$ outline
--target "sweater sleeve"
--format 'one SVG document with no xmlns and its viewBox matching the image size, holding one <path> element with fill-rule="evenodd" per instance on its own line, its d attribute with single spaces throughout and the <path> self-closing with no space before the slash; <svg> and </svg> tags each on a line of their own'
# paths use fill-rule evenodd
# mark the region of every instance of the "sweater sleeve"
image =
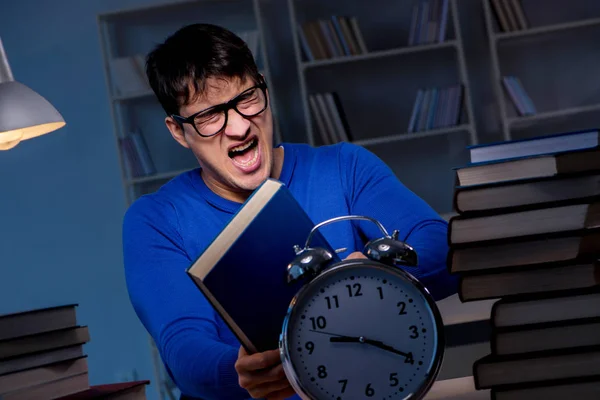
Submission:
<svg viewBox="0 0 600 400">
<path fill-rule="evenodd" d="M 351 212 L 356 215 L 368 216 L 379 221 L 390 234 L 396 229 L 400 231 L 399 238 L 413 247 L 418 255 L 418 265 L 414 267 L 403 267 L 425 285 L 437 301 L 456 293 L 458 286 L 458 279 L 449 273 L 447 268 L 448 244 L 448 223 L 442 218 L 422 199 L 404 185 L 387 165 L 375 155 L 363 147 L 350 144 L 342 144 L 340 152 L 340 166 Z M 360 221 L 356 225 L 368 239 L 382 236 L 381 231 L 372 222 Z"/>
<path fill-rule="evenodd" d="M 168 372 L 180 390 L 186 395 L 206 399 L 246 399 L 250 397 L 246 391 L 240 387 L 234 365 L 237 359 L 238 348 L 231 346 L 220 341 L 215 315 L 209 303 L 199 292 L 184 270 L 192 263 L 183 248 L 177 227 L 176 211 L 168 204 L 160 204 L 150 197 L 142 197 L 128 209 L 123 222 L 123 243 L 125 274 L 128 293 L 134 309 L 143 324 L 154 340 Z"/>
</svg>

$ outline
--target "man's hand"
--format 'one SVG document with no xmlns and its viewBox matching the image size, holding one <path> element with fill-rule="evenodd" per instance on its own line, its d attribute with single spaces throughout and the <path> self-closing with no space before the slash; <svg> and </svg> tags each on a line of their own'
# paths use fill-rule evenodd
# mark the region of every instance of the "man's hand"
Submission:
<svg viewBox="0 0 600 400">
<path fill-rule="evenodd" d="M 260 353 L 249 355 L 241 345 L 238 355 L 238 358 L 235 364 L 235 368 L 238 374 L 239 385 L 248 391 L 252 398 L 258 398 L 270 400 L 283 400 L 296 394 L 286 377 L 280 359 L 279 350 L 272 350 Z"/>
<path fill-rule="evenodd" d="M 348 259 L 354 259 L 363 258 L 367 258 L 363 253 L 356 251 L 351 253 L 345 258 Z"/>
</svg>

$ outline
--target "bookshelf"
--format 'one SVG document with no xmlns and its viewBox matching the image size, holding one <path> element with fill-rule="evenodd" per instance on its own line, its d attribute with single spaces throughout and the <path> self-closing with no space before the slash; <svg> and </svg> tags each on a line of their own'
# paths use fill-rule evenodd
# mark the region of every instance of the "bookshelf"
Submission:
<svg viewBox="0 0 600 400">
<path fill-rule="evenodd" d="M 467 162 L 462 151 L 466 146 L 478 143 L 457 5 L 455 0 L 404 1 L 376 0 L 366 3 L 358 0 L 325 2 L 314 0 L 287 0 L 306 132 L 306 143 L 318 146 L 345 140 L 367 148 L 386 162 L 409 188 L 415 191 L 440 213 L 451 211 L 452 167 Z M 439 158 L 442 162 L 433 169 L 424 163 L 429 157 Z M 432 182 L 451 182 L 445 187 L 432 187 Z"/>
<path fill-rule="evenodd" d="M 155 45 L 180 28 L 191 23 L 206 22 L 224 26 L 240 35 L 253 51 L 258 66 L 268 82 L 275 127 L 275 142 L 281 142 L 277 112 L 276 90 L 272 83 L 264 36 L 263 22 L 258 0 L 173 0 L 161 4 L 122 9 L 97 15 L 98 33 L 114 136 L 127 206 L 140 196 L 154 191 L 170 179 L 187 170 L 197 167 L 197 161 L 192 154 L 174 141 L 164 123 L 164 112 L 147 82 L 143 68 L 143 58 Z M 179 398 L 179 392 L 169 378 L 165 370 L 156 347 L 150 337 L 149 342 L 155 370 L 154 384 L 161 400 Z"/>
<path fill-rule="evenodd" d="M 501 124 L 501 132 L 504 140 L 518 139 L 539 135 L 595 128 L 600 124 L 600 97 L 599 93 L 600 83 L 589 66 L 598 63 L 600 59 L 595 53 L 597 35 L 600 34 L 600 3 L 583 0 L 571 0 L 568 5 L 559 0 L 549 0 L 545 4 L 535 0 L 483 0 L 482 3 L 491 59 L 491 77 Z M 516 76 L 521 84 L 521 92 L 513 99 L 502 81 L 505 76 Z M 529 98 L 535 112 L 525 113 L 519 112 L 517 103 L 525 96 Z"/>
</svg>

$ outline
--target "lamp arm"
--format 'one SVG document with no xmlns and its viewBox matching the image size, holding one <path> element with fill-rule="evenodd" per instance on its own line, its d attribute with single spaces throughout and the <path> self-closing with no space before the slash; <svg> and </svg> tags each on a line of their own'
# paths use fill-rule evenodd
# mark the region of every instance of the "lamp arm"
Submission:
<svg viewBox="0 0 600 400">
<path fill-rule="evenodd" d="M 0 83 L 14 81 L 14 79 L 11 68 L 8 61 L 8 57 L 7 57 L 2 43 L 2 39 L 0 37 Z"/>
</svg>

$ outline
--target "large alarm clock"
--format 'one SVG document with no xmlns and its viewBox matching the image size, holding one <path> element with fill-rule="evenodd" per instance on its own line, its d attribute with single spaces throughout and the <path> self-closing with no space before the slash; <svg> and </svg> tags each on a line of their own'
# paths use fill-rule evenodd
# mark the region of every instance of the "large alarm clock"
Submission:
<svg viewBox="0 0 600 400">
<path fill-rule="evenodd" d="M 288 283 L 304 279 L 304 284 L 290 303 L 283 325 L 279 343 L 280 354 L 285 374 L 298 395 L 304 400 L 397 399 L 422 399 L 435 380 L 442 362 L 444 350 L 443 322 L 435 302 L 429 292 L 414 276 L 402 269 L 403 266 L 417 266 L 417 254 L 412 247 L 398 239 L 398 230 L 390 236 L 378 220 L 363 216 L 349 215 L 330 219 L 314 226 L 303 249 L 295 245 L 296 256 L 287 267 Z M 360 219 L 375 222 L 384 236 L 368 242 L 363 251 L 366 258 L 350 259 L 334 262 L 333 254 L 322 248 L 310 248 L 310 240 L 316 230 L 326 224 L 349 219 Z"/>
</svg>

